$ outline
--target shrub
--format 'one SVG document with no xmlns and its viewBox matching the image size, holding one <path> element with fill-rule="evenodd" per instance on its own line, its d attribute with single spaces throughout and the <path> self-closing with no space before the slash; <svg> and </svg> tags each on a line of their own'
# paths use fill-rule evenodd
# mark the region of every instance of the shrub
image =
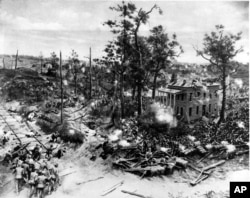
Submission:
<svg viewBox="0 0 250 198">
<path fill-rule="evenodd" d="M 74 129 L 73 130 L 69 122 L 65 121 L 64 120 L 63 124 L 60 125 L 56 127 L 56 129 L 59 133 L 59 135 L 64 142 L 76 143 L 77 144 L 82 144 L 84 140 L 84 134 L 81 132 Z"/>
</svg>

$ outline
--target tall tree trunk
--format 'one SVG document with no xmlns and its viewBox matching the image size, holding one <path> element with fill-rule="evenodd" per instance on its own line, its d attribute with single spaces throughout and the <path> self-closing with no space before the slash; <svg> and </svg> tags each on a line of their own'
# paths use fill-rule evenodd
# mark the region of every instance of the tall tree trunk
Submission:
<svg viewBox="0 0 250 198">
<path fill-rule="evenodd" d="M 222 104 L 220 114 L 220 118 L 218 124 L 221 124 L 219 123 L 224 122 L 225 118 L 225 114 L 226 98 L 226 66 L 224 63 L 223 67 L 222 76 L 222 91 L 223 89 L 222 95 L 223 93 L 222 98 Z"/>
<path fill-rule="evenodd" d="M 142 91 L 142 87 L 141 83 L 142 82 L 138 83 L 137 92 L 138 93 L 137 95 L 138 107 L 138 111 L 137 109 L 138 113 L 139 117 L 142 113 L 142 93 L 141 95 Z"/>
<path fill-rule="evenodd" d="M 121 118 L 124 118 L 124 78 L 123 71 L 120 76 L 120 98 L 121 102 L 120 100 L 121 104 Z"/>
<path fill-rule="evenodd" d="M 120 95 L 121 111 L 121 118 L 124 118 L 124 66 L 126 58 L 126 32 L 125 25 L 126 9 L 124 5 L 123 9 L 124 7 L 123 14 L 123 58 L 121 66 L 120 83 Z"/>
<path fill-rule="evenodd" d="M 15 61 L 15 71 L 17 69 L 17 65 L 18 55 L 18 49 L 17 51 Z"/>
<path fill-rule="evenodd" d="M 132 99 L 134 102 L 135 98 L 136 90 L 136 85 L 134 85 L 132 89 Z"/>
<path fill-rule="evenodd" d="M 42 69 L 43 61 L 41 57 L 41 64 L 40 67 L 41 65 L 40 71 L 41 69 L 41 75 L 42 73 Z"/>
<path fill-rule="evenodd" d="M 61 125 L 63 122 L 63 87 L 62 72 L 62 60 L 61 51 L 60 54 L 60 73 L 61 87 Z"/>
<path fill-rule="evenodd" d="M 90 68 L 89 69 L 89 80 L 90 78 L 89 87 L 89 92 L 90 90 L 89 95 L 89 99 L 92 99 L 92 71 L 91 56 L 91 48 L 88 50 L 90 50 L 89 61 Z"/>
<path fill-rule="evenodd" d="M 158 73 L 156 71 L 155 73 L 153 81 L 153 85 L 152 96 L 153 101 L 155 98 L 156 85 Z"/>
<path fill-rule="evenodd" d="M 2 62 L 3 60 L 3 69 L 5 69 L 5 67 L 4 56 Z"/>
<path fill-rule="evenodd" d="M 75 70 L 74 73 L 74 82 L 75 86 L 73 87 L 75 87 L 74 92 L 76 97 L 77 95 L 77 74 L 76 65 L 74 65 Z"/>
</svg>

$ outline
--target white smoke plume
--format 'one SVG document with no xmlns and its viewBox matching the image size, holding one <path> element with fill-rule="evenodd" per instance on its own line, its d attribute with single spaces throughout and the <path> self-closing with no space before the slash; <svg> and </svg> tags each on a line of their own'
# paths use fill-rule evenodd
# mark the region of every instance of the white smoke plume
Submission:
<svg viewBox="0 0 250 198">
<path fill-rule="evenodd" d="M 122 131 L 118 129 L 117 129 L 113 131 L 113 133 L 108 136 L 109 140 L 113 142 L 115 142 L 121 139 L 122 133 Z"/>
<path fill-rule="evenodd" d="M 172 108 L 170 107 L 165 108 L 161 107 L 159 103 L 153 103 L 150 107 L 150 111 L 154 113 L 155 115 L 155 117 L 156 121 L 163 124 L 166 123 L 170 125 L 170 127 L 176 127 L 177 125 L 177 120 L 174 116 L 174 112 Z"/>
<path fill-rule="evenodd" d="M 241 128 L 245 129 L 245 125 L 244 122 L 240 121 L 238 121 L 237 124 L 239 128 Z"/>
<path fill-rule="evenodd" d="M 234 83 L 240 88 L 244 87 L 243 86 L 243 82 L 242 79 L 238 78 L 236 78 L 235 80 L 234 78 Z"/>
</svg>

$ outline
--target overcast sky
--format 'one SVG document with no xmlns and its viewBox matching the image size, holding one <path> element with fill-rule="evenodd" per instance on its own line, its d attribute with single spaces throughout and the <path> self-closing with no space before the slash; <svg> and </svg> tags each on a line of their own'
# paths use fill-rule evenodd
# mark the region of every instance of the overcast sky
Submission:
<svg viewBox="0 0 250 198">
<path fill-rule="evenodd" d="M 108 8 L 115 5 L 121 1 L 95 1 L 73 0 L 0 0 L 0 54 L 15 54 L 18 48 L 20 54 L 34 55 L 37 56 L 42 52 L 44 56 L 49 56 L 53 50 L 57 53 L 61 50 L 65 59 L 70 55 L 71 48 L 77 51 L 81 60 L 88 55 L 90 45 L 92 48 L 92 54 L 93 58 L 100 57 L 104 54 L 103 50 L 107 41 L 112 40 L 113 36 L 109 31 L 108 27 L 102 25 L 106 20 L 117 18 L 117 14 Z M 235 59 L 244 63 L 249 61 L 249 5 L 248 1 L 235 2 L 229 1 L 158 1 L 157 4 L 163 11 L 163 16 L 154 11 L 150 16 L 149 22 L 141 28 L 140 35 L 148 35 L 151 28 L 161 24 L 169 34 L 176 33 L 178 40 L 183 47 L 184 53 L 177 61 L 183 62 L 200 63 L 205 61 L 197 56 L 192 46 L 197 46 L 202 47 L 202 40 L 205 34 L 214 30 L 215 25 L 222 24 L 226 27 L 226 30 L 232 33 L 243 32 L 241 41 L 239 41 L 238 46 L 244 46 L 244 52 L 237 56 Z M 154 6 L 155 1 L 133 1 L 137 7 L 147 10 Z"/>
</svg>

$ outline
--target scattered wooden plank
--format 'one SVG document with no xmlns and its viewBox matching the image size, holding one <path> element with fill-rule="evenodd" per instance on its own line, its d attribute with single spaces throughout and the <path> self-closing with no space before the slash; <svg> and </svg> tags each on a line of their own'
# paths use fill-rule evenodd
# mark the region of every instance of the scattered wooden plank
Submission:
<svg viewBox="0 0 250 198">
<path fill-rule="evenodd" d="M 194 170 L 195 170 L 200 173 L 202 172 L 202 170 L 197 168 L 191 164 L 188 164 L 187 166 L 193 169 Z M 206 171 L 203 171 L 203 174 L 205 174 L 209 175 L 210 173 Z"/>
<path fill-rule="evenodd" d="M 60 176 L 60 177 L 64 177 L 74 173 L 78 171 L 74 171 L 72 172 L 61 175 Z"/>
<path fill-rule="evenodd" d="M 78 182 L 77 185 L 84 184 L 90 182 L 99 180 L 105 178 L 103 177 L 98 177 L 98 178 L 85 181 L 81 182 Z"/>
<path fill-rule="evenodd" d="M 110 193 L 117 189 L 119 187 L 123 185 L 124 183 L 124 181 L 122 181 L 118 183 L 106 190 L 104 192 L 101 196 L 105 196 Z"/>
<path fill-rule="evenodd" d="M 197 165 L 198 164 L 202 161 L 208 157 L 212 154 L 212 152 L 208 152 L 206 155 L 199 160 L 197 161 Z"/>
<path fill-rule="evenodd" d="M 245 154 L 249 154 L 249 149 L 246 150 L 240 151 L 239 150 L 236 154 L 237 156 Z"/>
<path fill-rule="evenodd" d="M 124 190 L 121 190 L 121 192 L 135 196 L 143 198 L 152 198 L 149 196 L 144 196 L 144 195 L 133 192 L 128 191 Z"/>
<path fill-rule="evenodd" d="M 218 162 L 208 166 L 204 168 L 203 167 L 203 171 L 205 171 L 209 170 L 213 168 L 217 168 L 216 167 L 221 165 L 225 163 L 226 161 L 227 160 L 222 160 Z"/>
</svg>

